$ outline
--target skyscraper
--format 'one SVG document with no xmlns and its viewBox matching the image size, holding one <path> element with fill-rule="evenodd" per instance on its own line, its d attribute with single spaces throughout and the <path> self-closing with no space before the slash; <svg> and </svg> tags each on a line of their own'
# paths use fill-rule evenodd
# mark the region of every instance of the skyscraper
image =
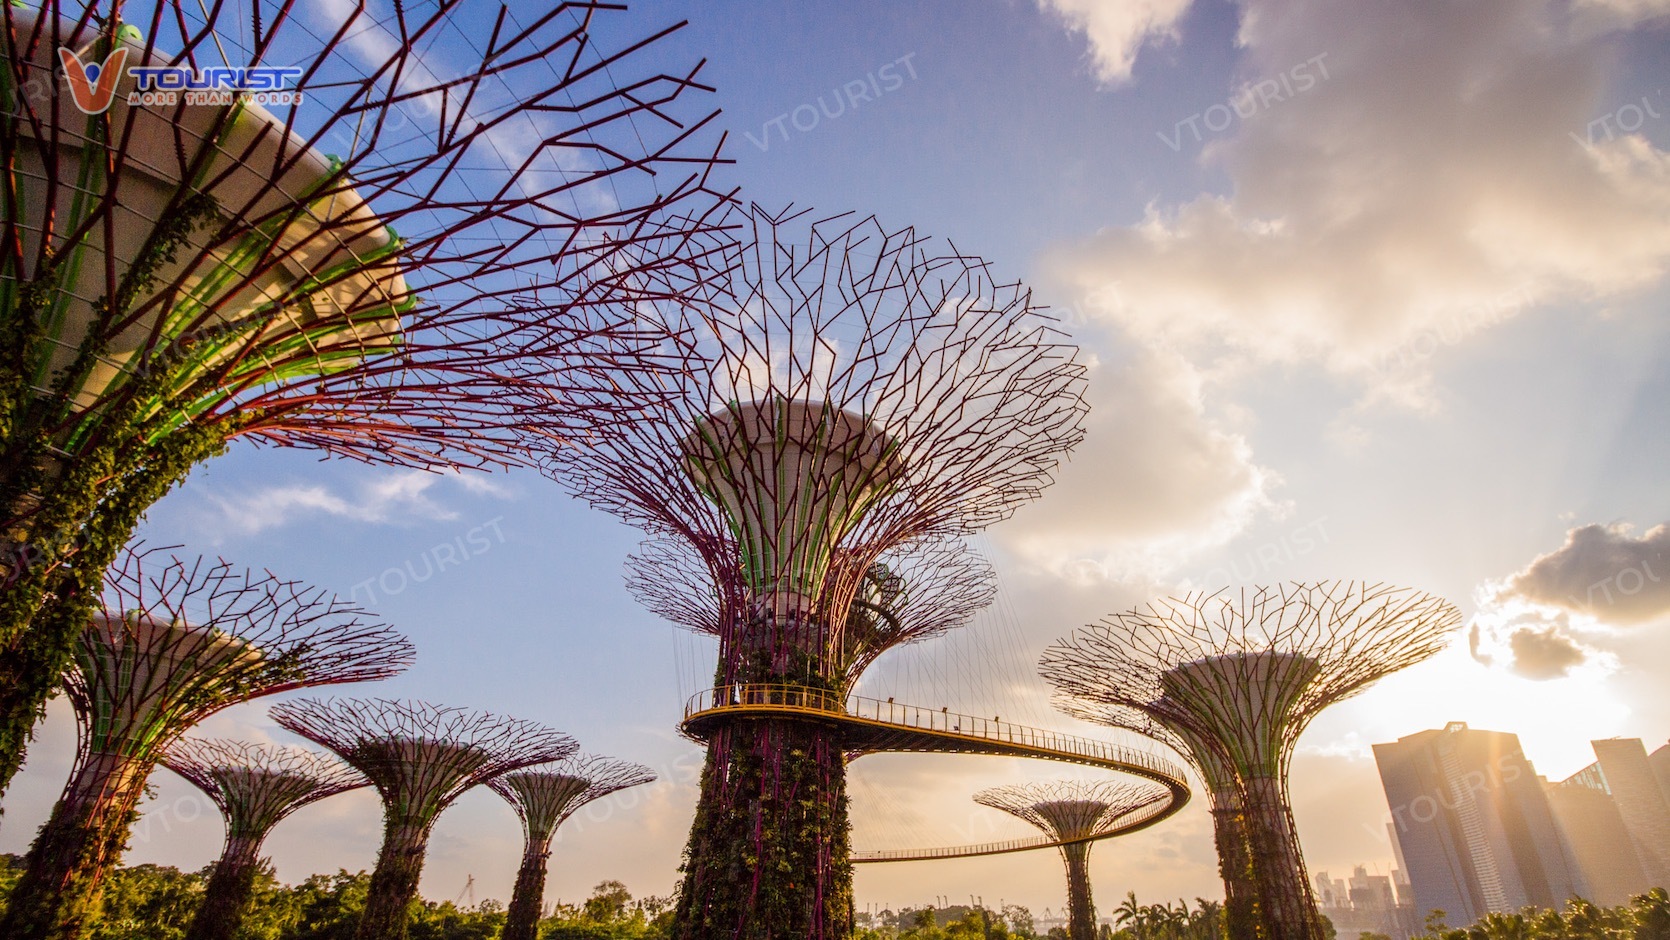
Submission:
<svg viewBox="0 0 1670 940">
<path fill-rule="evenodd" d="M 1578 885 L 1559 836 L 1543 787 L 1514 734 L 1473 730 L 1459 722 L 1373 747 L 1393 818 L 1393 829 L 1413 888 L 1417 912 L 1444 910 L 1450 924 L 1468 925 L 1489 911 L 1514 911 L 1524 906 L 1555 907 L 1577 892 Z"/>
<path fill-rule="evenodd" d="M 1627 850 L 1631 843 L 1629 832 L 1596 764 L 1559 783 L 1544 782 L 1550 806 L 1572 861 L 1580 876 L 1580 894 L 1587 899 L 1604 907 L 1622 904 L 1646 888 L 1646 879 L 1635 853 Z"/>
<path fill-rule="evenodd" d="M 1638 739 L 1606 739 L 1591 742 L 1603 775 L 1627 830 L 1643 871 L 1652 886 L 1670 884 L 1670 806 L 1655 774 L 1642 741 Z"/>
</svg>

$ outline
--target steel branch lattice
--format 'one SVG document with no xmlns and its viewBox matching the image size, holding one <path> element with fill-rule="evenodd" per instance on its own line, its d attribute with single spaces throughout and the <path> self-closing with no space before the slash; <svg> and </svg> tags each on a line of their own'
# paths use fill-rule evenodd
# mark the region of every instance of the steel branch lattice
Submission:
<svg viewBox="0 0 1670 940">
<path fill-rule="evenodd" d="M 1109 725 L 1153 733 L 1192 759 L 1211 791 L 1215 838 L 1225 879 L 1227 932 L 1233 937 L 1264 935 L 1319 940 L 1327 933 L 1308 879 L 1289 796 L 1289 771 L 1297 739 L 1323 709 L 1361 691 L 1383 676 L 1430 657 L 1444 647 L 1461 621 L 1460 611 L 1440 597 L 1381 584 L 1325 581 L 1243 589 L 1238 595 L 1198 594 L 1158 601 L 1089 626 L 1047 648 L 1039 669 L 1074 715 Z"/>
<path fill-rule="evenodd" d="M 1041 659 L 1040 672 L 1064 695 L 1087 703 L 1087 717 L 1130 717 L 1133 709 L 1187 741 L 1214 742 L 1242 773 L 1285 774 L 1295 742 L 1314 717 L 1330 705 L 1355 694 L 1382 677 L 1430 657 L 1444 647 L 1462 620 L 1458 609 L 1441 598 L 1409 589 L 1358 582 L 1320 582 L 1245 589 L 1237 595 L 1199 594 L 1153 602 L 1145 608 L 1113 615 L 1053 644 Z"/>
<path fill-rule="evenodd" d="M 367 622 L 370 615 L 322 590 L 241 569 L 223 560 L 185 560 L 154 550 L 126 550 L 106 576 L 102 610 L 82 635 L 63 685 L 79 719 L 81 760 L 98 753 L 154 762 L 161 750 L 190 727 L 229 705 L 290 689 L 384 678 L 402 672 L 414 659 L 412 644 L 385 624 Z"/>
<path fill-rule="evenodd" d="M 1014 815 L 1037 827 L 1058 842 L 1082 841 L 1109 828 L 1118 819 L 1144 811 L 1167 798 L 1167 789 L 1152 783 L 1128 783 L 1112 781 L 1051 781 L 1042 783 L 1018 784 L 986 789 L 974 795 L 976 802 Z"/>
<path fill-rule="evenodd" d="M 720 592 L 721 646 L 730 647 L 764 604 L 780 622 L 798 618 L 801 635 L 765 642 L 795 644 L 811 652 L 831 678 L 840 672 L 848 607 L 878 558 L 915 540 L 968 533 L 1005 517 L 1044 488 L 1057 462 L 1082 436 L 1084 370 L 1071 347 L 1018 284 L 995 282 L 984 262 L 905 230 L 889 231 L 872 218 L 818 217 L 803 209 L 771 213 L 756 206 L 735 214 L 742 242 L 697 236 L 699 263 L 632 279 L 643 312 L 658 315 L 667 332 L 692 337 L 692 360 L 678 376 L 643 372 L 600 385 L 583 398 L 606 405 L 626 397 L 655 399 L 633 416 L 550 452 L 549 471 L 585 499 L 656 535 L 676 538 L 690 547 Z"/>
<path fill-rule="evenodd" d="M 557 762 L 501 775 L 489 781 L 488 786 L 510 803 L 523 823 L 525 836 L 530 846 L 547 844 L 562 822 L 585 805 L 615 792 L 654 781 L 655 774 L 642 764 L 596 755 L 576 755 Z"/>
<path fill-rule="evenodd" d="M 203 738 L 185 738 L 174 743 L 163 755 L 162 763 L 197 786 L 216 803 L 226 820 L 228 843 L 240 838 L 259 839 L 283 818 L 303 806 L 349 790 L 369 785 L 370 781 L 354 769 L 321 754 L 301 748 Z"/>
<path fill-rule="evenodd" d="M 47 0 L 36 9 L 5 3 L 0 40 L 7 54 L 0 89 L 12 104 L 0 118 L 0 152 L 12 208 L 0 224 L 0 306 L 23 324 L 0 370 L 59 459 L 75 457 L 116 433 L 154 442 L 191 423 L 264 442 L 317 448 L 375 462 L 426 466 L 517 460 L 519 426 L 565 433 L 627 400 L 568 407 L 567 378 L 579 371 L 664 367 L 610 285 L 681 257 L 686 236 L 706 228 L 726 197 L 708 188 L 722 138 L 696 61 L 659 66 L 654 54 L 679 27 L 647 28 L 616 3 L 561 2 L 534 9 L 477 0 L 441 0 L 391 17 L 363 3 L 326 32 L 313 31 L 292 0 L 203 4 L 169 0 L 108 17 L 101 4 Z M 113 61 L 114 104 L 92 119 L 71 107 L 58 49 L 101 63 L 113 51 L 131 65 L 184 68 L 297 66 L 283 90 L 306 104 L 268 110 L 240 91 L 226 104 L 128 102 L 136 80 Z M 543 394 L 508 408 L 508 362 L 519 362 Z"/>
<path fill-rule="evenodd" d="M 469 788 L 513 770 L 570 756 L 578 747 L 570 737 L 533 722 L 458 708 L 384 699 L 301 699 L 275 705 L 269 714 L 283 728 L 331 749 L 370 780 L 391 810 L 415 821 L 430 822 L 450 803 Z"/>
</svg>

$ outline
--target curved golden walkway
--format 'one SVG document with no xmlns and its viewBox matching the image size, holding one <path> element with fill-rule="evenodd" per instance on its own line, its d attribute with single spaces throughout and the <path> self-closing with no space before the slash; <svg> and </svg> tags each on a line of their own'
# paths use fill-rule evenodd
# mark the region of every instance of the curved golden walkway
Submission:
<svg viewBox="0 0 1670 940">
<path fill-rule="evenodd" d="M 704 742 L 719 723 L 740 718 L 790 717 L 827 724 L 840 730 L 844 749 L 854 757 L 872 753 L 953 753 L 1032 758 L 1079 764 L 1132 774 L 1163 784 L 1167 797 L 1114 819 L 1106 829 L 1076 840 L 1057 840 L 1047 836 L 940 848 L 853 851 L 853 863 L 869 863 L 969 857 L 1031 850 L 1122 835 L 1150 826 L 1178 812 L 1191 797 L 1180 766 L 1148 752 L 1097 740 L 1027 727 L 1007 722 L 869 698 L 794 686 L 770 684 L 738 684 L 700 691 L 687 702 L 681 729 L 691 738 Z"/>
</svg>

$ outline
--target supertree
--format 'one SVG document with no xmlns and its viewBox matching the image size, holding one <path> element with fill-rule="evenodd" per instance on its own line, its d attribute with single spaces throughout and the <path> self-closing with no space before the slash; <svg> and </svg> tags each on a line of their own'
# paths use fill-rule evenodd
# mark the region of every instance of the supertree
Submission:
<svg viewBox="0 0 1670 940">
<path fill-rule="evenodd" d="M 384 838 L 356 935 L 359 940 L 400 940 L 407 936 L 409 904 L 416 898 L 430 832 L 438 816 L 465 791 L 500 775 L 529 766 L 569 758 L 578 748 L 572 738 L 536 723 L 482 712 L 418 702 L 377 699 L 300 700 L 276 704 L 269 712 L 279 726 L 326 747 L 370 779 L 384 803 Z"/>
<path fill-rule="evenodd" d="M 1310 887 L 1290 807 L 1287 781 L 1296 740 L 1323 709 L 1359 692 L 1382 677 L 1430 657 L 1443 648 L 1461 621 L 1460 611 L 1441 598 L 1409 589 L 1376 584 L 1325 581 L 1243 589 L 1238 595 L 1200 593 L 1153 602 L 1144 608 L 1110 616 L 1049 647 L 1041 660 L 1041 673 L 1062 693 L 1088 704 L 1088 713 L 1109 705 L 1104 717 L 1118 724 L 1134 710 L 1163 728 L 1193 758 L 1210 788 L 1226 788 L 1231 772 L 1238 788 L 1250 884 L 1225 885 L 1232 898 L 1253 898 L 1253 923 L 1238 926 L 1242 936 L 1320 940 L 1324 930 Z"/>
<path fill-rule="evenodd" d="M 225 845 L 206 886 L 204 896 L 185 936 L 185 940 L 232 940 L 244 918 L 261 863 L 259 853 L 266 836 L 277 823 L 302 806 L 370 783 L 362 774 L 333 759 L 305 749 L 207 738 L 183 738 L 166 749 L 161 763 L 201 789 L 220 808 L 226 827 Z"/>
<path fill-rule="evenodd" d="M 574 756 L 557 763 L 504 774 L 489 781 L 488 786 L 512 804 L 523 824 L 525 841 L 522 860 L 501 936 L 503 940 L 535 940 L 541 911 L 552 840 L 561 824 L 582 807 L 609 794 L 656 780 L 649 768 L 627 761 L 592 755 Z"/>
<path fill-rule="evenodd" d="M 628 419 L 595 428 L 586 440 L 553 451 L 548 470 L 587 501 L 655 534 L 687 542 L 731 603 L 723 604 L 717 684 L 769 683 L 828 693 L 849 680 L 848 610 L 881 553 L 921 538 L 969 533 L 1004 517 L 1040 492 L 1058 461 L 1082 436 L 1084 368 L 1020 285 L 994 282 L 984 262 L 902 230 L 889 232 L 872 218 L 819 217 L 807 210 L 768 211 L 737 209 L 741 239 L 698 237 L 689 268 L 660 268 L 632 278 L 641 311 L 695 337 L 691 362 L 678 374 L 632 374 L 582 397 L 607 404 L 623 393 L 651 402 Z M 844 759 L 838 727 L 788 716 L 738 718 L 713 729 L 675 917 L 677 937 L 845 938 L 853 921 Z"/>
<path fill-rule="evenodd" d="M 564 391 L 577 371 L 662 368 L 627 310 L 609 299 L 618 278 L 677 259 L 686 236 L 725 201 L 707 186 L 720 141 L 695 62 L 662 72 L 653 54 L 680 25 L 648 28 L 617 3 L 500 4 L 486 0 L 319 5 L 280 0 L 47 1 L 0 4 L 0 101 L 0 502 L 0 792 L 19 766 L 29 730 L 96 598 L 98 581 L 148 506 L 232 440 L 309 448 L 383 465 L 439 469 L 514 463 L 522 452 L 514 429 L 534 425 L 557 437 L 627 401 L 570 407 Z M 546 391 L 506 408 L 512 372 Z"/>
<path fill-rule="evenodd" d="M 413 659 L 413 647 L 396 632 L 322 590 L 239 569 L 224 561 L 160 559 L 160 550 L 127 552 L 108 573 L 99 611 L 84 628 L 62 681 L 78 721 L 77 762 L 63 793 L 29 851 L 0 926 L 0 936 L 56 939 L 80 936 L 95 905 L 103 871 L 119 859 L 149 775 L 172 742 L 209 715 L 235 704 L 289 689 L 387 678 L 404 670 Z"/>
<path fill-rule="evenodd" d="M 1068 889 L 1068 940 L 1096 940 L 1096 919 L 1089 875 L 1088 858 L 1095 838 L 1115 825 L 1119 820 L 1170 798 L 1168 789 L 1152 782 L 1126 783 L 1106 781 L 1055 781 L 1012 785 L 983 790 L 973 797 L 978 803 L 1010 813 L 1038 827 L 1058 843 L 1065 863 Z"/>
</svg>

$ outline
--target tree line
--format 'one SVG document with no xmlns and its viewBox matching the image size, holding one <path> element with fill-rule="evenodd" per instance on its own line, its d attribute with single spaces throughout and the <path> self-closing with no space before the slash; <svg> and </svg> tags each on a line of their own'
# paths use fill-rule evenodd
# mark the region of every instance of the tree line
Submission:
<svg viewBox="0 0 1670 940">
<path fill-rule="evenodd" d="M 1561 910 L 1527 909 L 1518 913 L 1492 913 L 1469 927 L 1450 928 L 1443 911 L 1432 911 L 1416 940 L 1670 940 L 1670 894 L 1661 887 L 1612 909 L 1574 898 Z M 352 940 L 371 880 L 367 872 L 315 874 L 292 886 L 279 882 L 268 866 L 258 876 L 249 914 L 239 931 L 239 940 Z M 196 872 L 143 863 L 113 872 L 88 940 L 182 940 L 211 873 L 208 867 Z M 996 910 L 975 906 L 923 907 L 860 917 L 854 940 L 1053 940 L 1067 936 L 1063 928 L 1038 929 L 1028 908 L 1012 904 Z M 671 935 L 672 898 L 651 896 L 635 899 L 620 881 L 598 883 L 584 903 L 556 903 L 538 925 L 540 940 L 664 940 Z M 1143 904 L 1130 892 L 1098 929 L 1100 940 L 1215 940 L 1224 934 L 1221 903 L 1203 899 Z M 506 920 L 504 904 L 491 899 L 470 906 L 425 900 L 413 905 L 410 940 L 497 940 Z M 0 898 L 7 896 L 21 873 L 20 857 L 0 854 Z M 1391 940 L 1381 934 L 1363 933 L 1350 940 Z"/>
</svg>

